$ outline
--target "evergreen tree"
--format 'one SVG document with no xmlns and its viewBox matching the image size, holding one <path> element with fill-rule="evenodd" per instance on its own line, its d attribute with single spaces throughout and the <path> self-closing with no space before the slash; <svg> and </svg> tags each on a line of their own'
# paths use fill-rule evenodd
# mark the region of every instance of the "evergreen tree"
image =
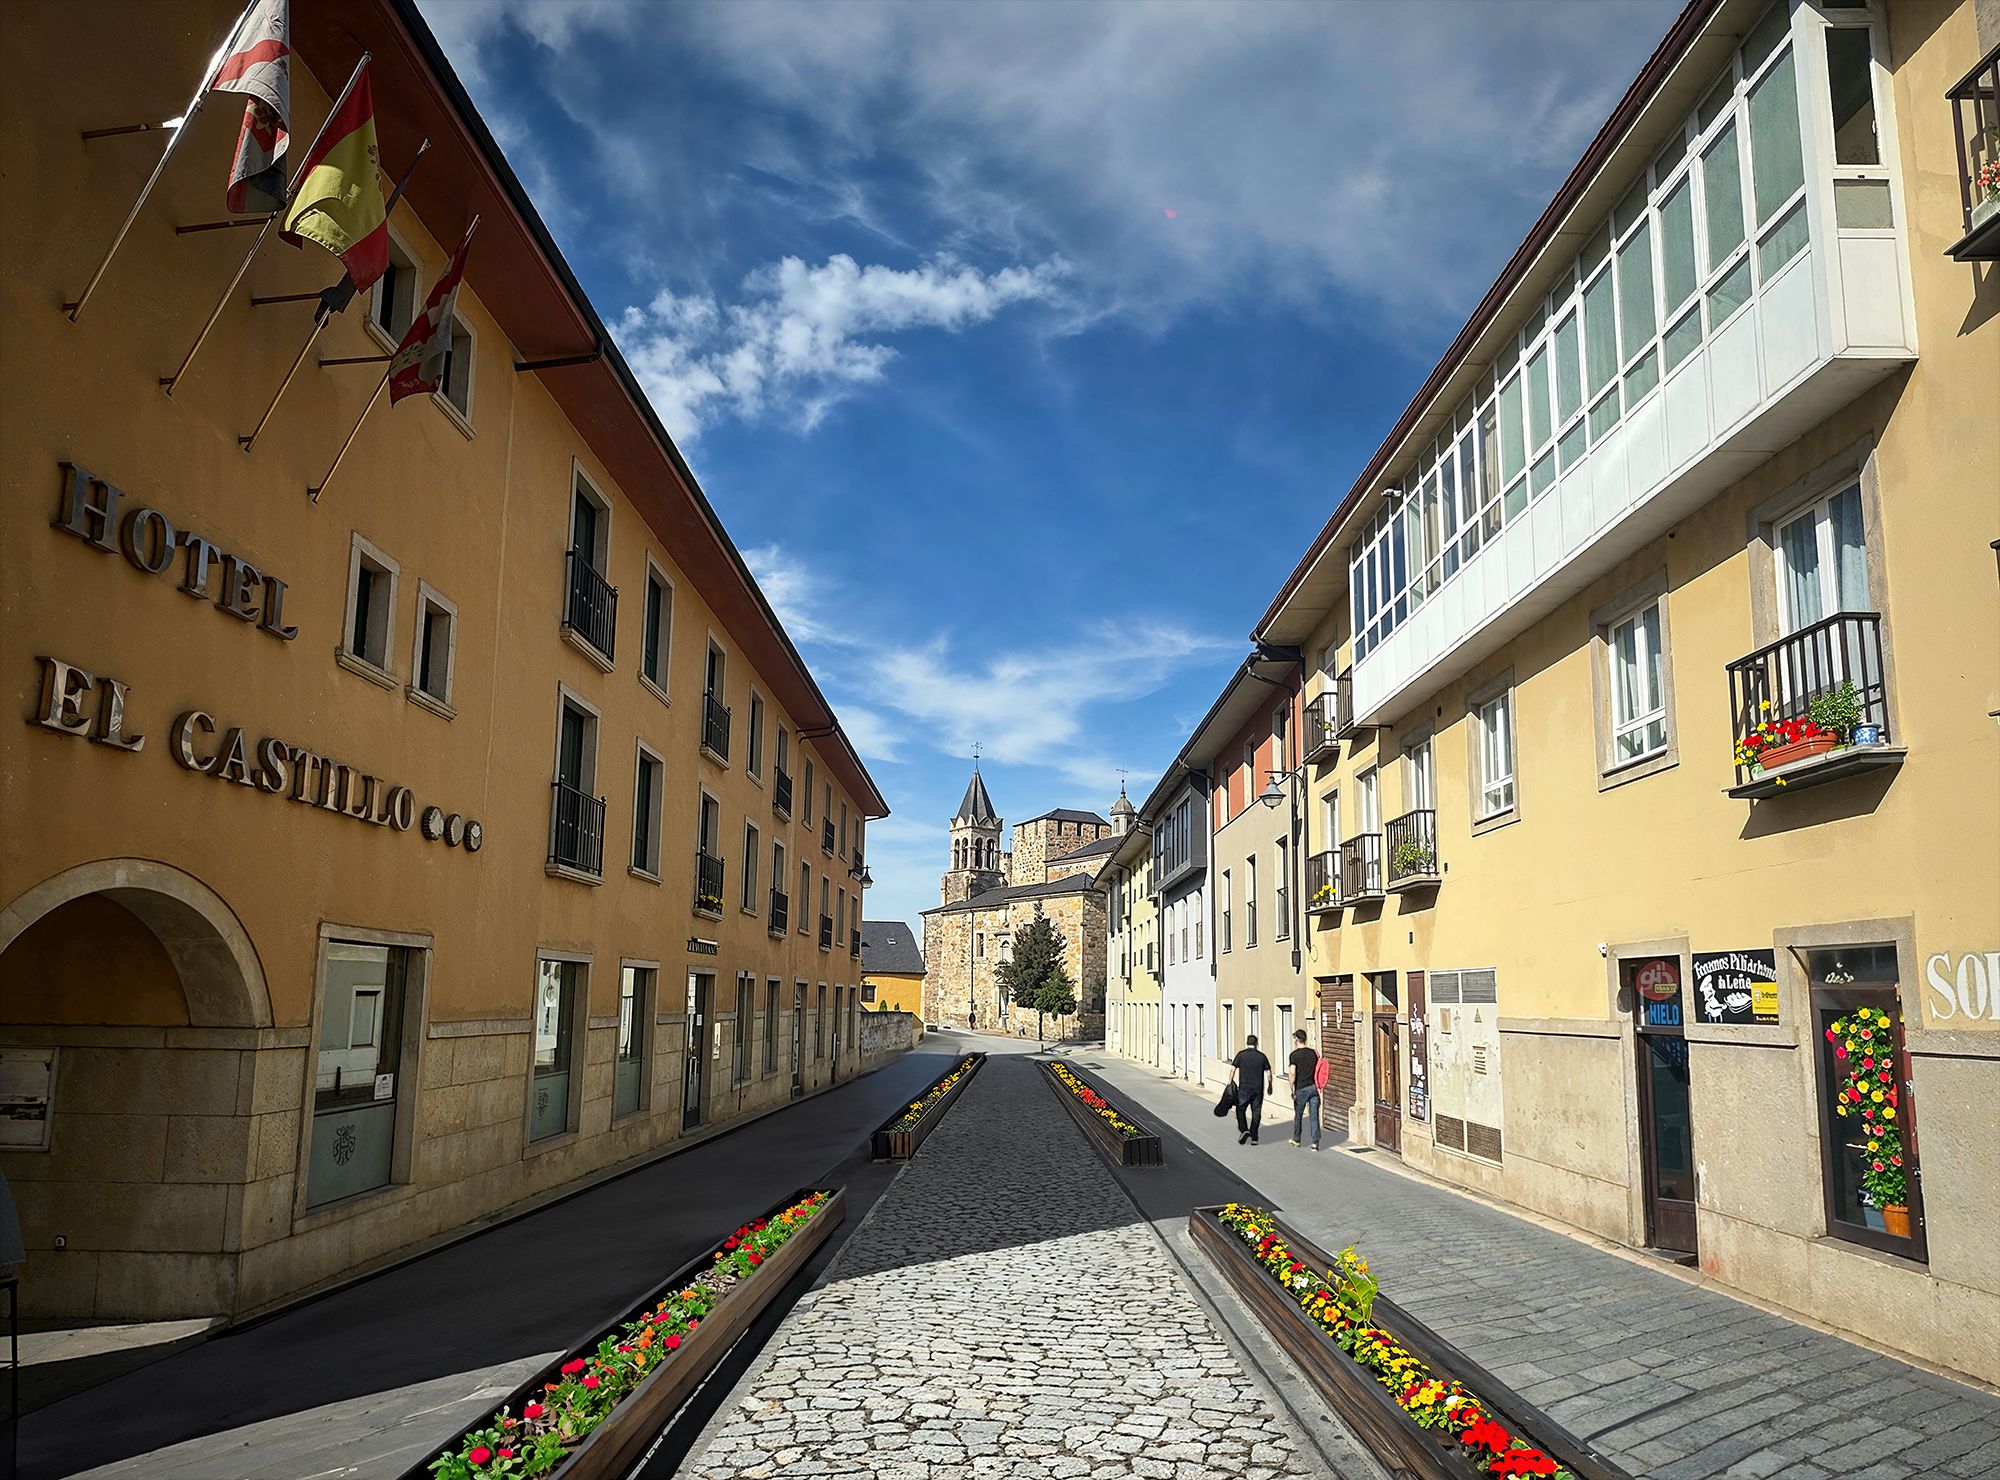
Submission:
<svg viewBox="0 0 2000 1480">
<path fill-rule="evenodd" d="M 1077 1009 L 1073 983 L 1064 964 L 1065 941 L 1050 919 L 1040 915 L 1014 936 L 1012 957 L 998 966 L 995 976 L 1014 1006 L 1037 1011 L 1037 1041 L 1044 1041 L 1044 1016 L 1072 1016 Z"/>
</svg>

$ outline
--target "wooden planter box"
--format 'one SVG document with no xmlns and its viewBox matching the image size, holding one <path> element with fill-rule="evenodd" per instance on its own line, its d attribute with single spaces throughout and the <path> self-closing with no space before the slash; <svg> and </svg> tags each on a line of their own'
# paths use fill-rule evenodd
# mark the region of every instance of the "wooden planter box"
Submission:
<svg viewBox="0 0 2000 1480">
<path fill-rule="evenodd" d="M 1416 1480 L 1482 1480 L 1483 1474 L 1457 1440 L 1418 1426 L 1371 1373 L 1343 1351 L 1255 1259 L 1249 1246 L 1219 1220 L 1217 1207 L 1204 1207 L 1190 1213 L 1190 1235 L 1318 1391 L 1391 1475 Z M 1474 1361 L 1386 1298 L 1377 1297 L 1372 1320 L 1438 1375 L 1460 1380 L 1504 1427 L 1560 1462 L 1583 1480 L 1633 1480 L 1627 1472 L 1528 1404 Z M 1333 1257 L 1280 1222 L 1277 1233 L 1310 1267 L 1322 1271 L 1332 1266 Z"/>
<path fill-rule="evenodd" d="M 671 1356 L 622 1401 L 552 1472 L 552 1480 L 622 1480 L 699 1386 L 761 1313 L 782 1293 L 844 1218 L 844 1189 L 835 1188 L 819 1213 L 758 1267 L 754 1275 L 730 1290 Z M 485 1428 L 490 1413 L 503 1406 L 517 1416 L 525 1404 L 536 1400 L 564 1363 L 593 1353 L 603 1338 L 685 1287 L 714 1264 L 714 1247 L 678 1270 L 617 1319 L 538 1372 L 480 1418 L 476 1427 Z M 430 1466 L 439 1452 L 454 1451 L 463 1439 L 464 1431 L 430 1450 L 400 1480 L 430 1480 Z M 764 1217 L 774 1217 L 816 1189 L 804 1187 L 773 1207 Z"/>
<path fill-rule="evenodd" d="M 970 1061 L 962 1078 L 913 1124 L 899 1129 L 890 1129 L 901 1119 L 902 1111 L 871 1134 L 871 1159 L 875 1161 L 905 1161 L 911 1158 L 918 1148 L 941 1121 L 946 1111 L 963 1092 L 986 1059 L 984 1052 L 968 1056 Z M 936 1086 L 936 1079 L 916 1097 L 919 1101 Z M 953 1071 L 948 1069 L 939 1079 Z"/>
<path fill-rule="evenodd" d="M 1158 1133 L 1147 1130 L 1142 1121 L 1123 1106 L 1119 1107 L 1120 1115 L 1140 1127 L 1142 1134 L 1136 1137 L 1125 1137 L 1088 1109 L 1056 1074 L 1051 1062 L 1043 1061 L 1043 1069 L 1052 1087 L 1089 1138 L 1114 1165 L 1125 1167 L 1164 1166 L 1164 1153 Z"/>
</svg>

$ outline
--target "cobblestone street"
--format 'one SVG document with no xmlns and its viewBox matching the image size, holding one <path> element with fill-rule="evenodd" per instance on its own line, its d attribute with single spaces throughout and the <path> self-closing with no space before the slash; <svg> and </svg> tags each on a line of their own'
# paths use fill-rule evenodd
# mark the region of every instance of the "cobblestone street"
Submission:
<svg viewBox="0 0 2000 1480">
<path fill-rule="evenodd" d="M 1203 1480 L 1219 1474 L 1257 1480 L 1330 1473 L 1289 1434 L 1264 1386 L 1250 1376 L 1177 1272 L 1166 1249 L 1026 1058 L 995 1054 L 844 1250 L 824 1286 L 801 1303 L 743 1385 L 737 1406 L 720 1414 L 709 1444 L 682 1472 L 715 1480 L 866 1474 L 882 1480 L 954 1480 L 959 1477 Z"/>
</svg>

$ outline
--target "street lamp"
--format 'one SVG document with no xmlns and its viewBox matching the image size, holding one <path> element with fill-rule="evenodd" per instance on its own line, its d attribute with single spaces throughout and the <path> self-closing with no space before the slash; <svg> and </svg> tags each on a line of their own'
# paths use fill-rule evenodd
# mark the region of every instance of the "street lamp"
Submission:
<svg viewBox="0 0 2000 1480">
<path fill-rule="evenodd" d="M 1275 808 L 1284 803 L 1287 798 L 1287 792 L 1280 787 L 1281 776 L 1287 780 L 1292 773 L 1271 772 L 1269 782 L 1265 791 L 1260 794 L 1259 799 L 1267 808 Z"/>
</svg>

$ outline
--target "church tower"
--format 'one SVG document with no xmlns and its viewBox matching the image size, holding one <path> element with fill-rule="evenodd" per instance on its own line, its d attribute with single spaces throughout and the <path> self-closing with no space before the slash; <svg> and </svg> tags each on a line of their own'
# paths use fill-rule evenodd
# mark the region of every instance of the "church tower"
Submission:
<svg viewBox="0 0 2000 1480">
<path fill-rule="evenodd" d="M 1136 809 L 1127 796 L 1123 783 L 1121 782 L 1119 797 L 1112 807 L 1110 815 L 1111 831 L 1114 836 L 1123 837 L 1129 832 L 1136 818 Z"/>
<path fill-rule="evenodd" d="M 942 902 L 947 905 L 959 903 L 987 890 L 1000 887 L 1004 881 L 1001 852 L 1003 826 L 985 786 L 975 758 L 974 770 L 958 810 L 950 822 L 951 869 L 942 878 Z"/>
</svg>

